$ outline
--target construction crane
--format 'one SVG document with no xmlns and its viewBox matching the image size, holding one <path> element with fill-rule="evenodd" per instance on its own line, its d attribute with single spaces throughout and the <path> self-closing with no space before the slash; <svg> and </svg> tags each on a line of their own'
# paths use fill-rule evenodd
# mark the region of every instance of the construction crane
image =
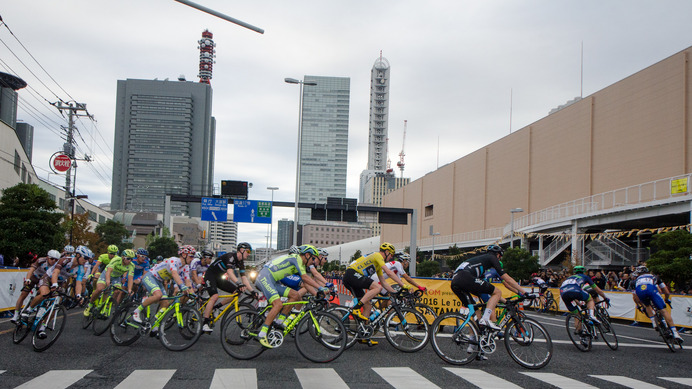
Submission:
<svg viewBox="0 0 692 389">
<path fill-rule="evenodd" d="M 401 173 L 401 178 L 403 178 L 403 173 L 405 165 L 404 160 L 405 153 L 404 152 L 406 134 L 407 126 L 407 120 L 404 120 L 404 128 L 402 146 L 401 152 L 399 154 L 400 159 L 397 163 L 397 167 L 400 169 Z"/>
<path fill-rule="evenodd" d="M 393 169 L 391 167 L 391 159 L 389 158 L 388 147 L 389 140 L 388 136 L 385 140 L 385 153 L 387 158 L 386 169 L 386 173 L 392 173 L 393 171 Z"/>
</svg>

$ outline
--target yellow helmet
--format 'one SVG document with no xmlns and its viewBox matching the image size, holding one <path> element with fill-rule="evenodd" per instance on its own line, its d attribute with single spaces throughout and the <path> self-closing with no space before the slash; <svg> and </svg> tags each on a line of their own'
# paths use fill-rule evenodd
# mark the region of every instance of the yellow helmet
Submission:
<svg viewBox="0 0 692 389">
<path fill-rule="evenodd" d="M 380 251 L 389 251 L 393 256 L 395 253 L 395 249 L 393 245 L 387 242 L 383 242 L 380 247 Z"/>
</svg>

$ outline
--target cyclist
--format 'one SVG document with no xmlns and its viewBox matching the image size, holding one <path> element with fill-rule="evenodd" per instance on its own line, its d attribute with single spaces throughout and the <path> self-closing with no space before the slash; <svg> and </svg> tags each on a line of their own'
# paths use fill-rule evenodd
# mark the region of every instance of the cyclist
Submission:
<svg viewBox="0 0 692 389">
<path fill-rule="evenodd" d="M 395 254 L 395 247 L 389 243 L 385 242 L 380 245 L 378 252 L 372 253 L 365 257 L 360 257 L 349 265 L 343 278 L 344 286 L 349 289 L 358 301 L 353 307 L 353 314 L 357 316 L 364 321 L 368 323 L 372 307 L 370 300 L 376 296 L 382 288 L 395 295 L 396 291 L 386 282 L 383 274 L 387 274 L 391 278 L 396 281 L 398 285 L 404 288 L 404 284 L 389 268 L 385 266 L 385 263 L 393 259 Z M 377 275 L 378 283 L 370 276 Z M 378 344 L 374 341 L 371 341 L 370 345 Z M 365 338 L 363 341 L 368 342 Z"/>
<path fill-rule="evenodd" d="M 74 254 L 75 250 L 74 246 L 67 244 L 69 245 L 64 246 L 61 256 L 62 257 L 72 256 Z"/>
<path fill-rule="evenodd" d="M 588 275 L 584 274 L 585 269 L 584 266 L 575 266 L 573 270 L 575 274 L 567 278 L 560 286 L 560 296 L 568 310 L 576 314 L 577 306 L 572 302 L 576 300 L 581 301 L 585 301 L 588 309 L 590 319 L 595 323 L 601 323 L 595 316 L 595 303 L 589 291 L 592 290 L 602 297 L 608 305 L 610 300 L 606 297 L 605 293 L 598 287 Z M 578 328 L 581 325 L 575 320 L 575 329 L 578 331 L 582 329 Z"/>
<path fill-rule="evenodd" d="M 91 275 L 97 279 L 100 277 L 101 273 L 106 266 L 110 263 L 110 261 L 116 258 L 120 258 L 117 256 L 119 249 L 116 245 L 109 245 L 107 248 L 107 253 L 101 254 L 93 266 Z"/>
<path fill-rule="evenodd" d="M 147 290 L 149 295 L 134 311 L 132 317 L 135 322 L 142 324 L 141 312 L 144 308 L 152 304 L 159 303 L 159 310 L 170 306 L 170 300 L 160 301 L 163 297 L 167 297 L 166 290 L 164 282 L 171 280 L 179 287 L 180 291 L 186 294 L 191 287 L 191 283 L 189 275 L 189 265 L 194 258 L 196 250 L 190 245 L 180 246 L 178 253 L 179 257 L 171 257 L 160 262 L 151 269 L 142 279 L 142 283 Z M 155 336 L 159 329 L 155 327 L 151 331 L 151 335 Z"/>
<path fill-rule="evenodd" d="M 203 283 L 210 297 L 205 308 L 203 315 L 204 320 L 203 331 L 210 334 L 213 330 L 210 325 L 210 317 L 214 306 L 219 297 L 219 289 L 229 293 L 235 293 L 236 290 L 243 291 L 246 287 L 248 291 L 254 291 L 245 273 L 245 262 L 252 252 L 252 248 L 250 244 L 246 242 L 241 242 L 236 247 L 236 251 L 227 253 L 220 256 L 209 265 L 203 277 Z M 211 252 L 205 250 L 202 255 L 210 260 L 213 255 Z M 241 285 L 239 285 L 239 280 L 235 273 L 236 268 L 240 276 Z"/>
<path fill-rule="evenodd" d="M 306 266 L 309 266 L 319 259 L 319 251 L 312 245 L 301 245 L 297 256 L 293 254 L 286 255 L 272 260 L 269 265 L 261 269 L 256 279 L 255 284 L 263 293 L 272 307 L 269 312 L 258 336 L 260 343 L 267 348 L 273 348 L 266 338 L 269 327 L 280 312 L 276 325 L 282 326 L 286 314 L 290 311 L 291 305 L 284 307 L 281 297 L 288 297 L 288 302 L 299 301 L 300 293 L 278 282 L 288 275 L 297 274 L 301 276 L 305 287 L 311 294 L 315 295 L 319 292 L 329 291 L 326 287 L 322 287 L 306 273 Z"/>
<path fill-rule="evenodd" d="M 501 290 L 495 287 L 490 283 L 484 279 L 484 273 L 492 268 L 496 271 L 498 275 L 508 289 L 522 296 L 527 294 L 516 281 L 504 271 L 500 260 L 504 252 L 501 247 L 493 244 L 486 248 L 486 253 L 471 258 L 461 263 L 455 271 L 451 284 L 451 288 L 460 300 L 463 306 L 474 303 L 468 300 L 466 294 L 467 292 L 477 296 L 486 294 L 491 295 L 486 304 L 486 308 L 478 324 L 482 326 L 486 326 L 494 330 L 501 330 L 492 320 L 491 316 L 494 312 L 496 307 L 502 296 Z"/>
<path fill-rule="evenodd" d="M 652 325 L 655 329 L 655 321 L 653 318 L 654 314 L 651 305 L 653 305 L 661 312 L 672 331 L 674 337 L 681 342 L 683 341 L 674 324 L 670 310 L 666 309 L 666 303 L 670 304 L 670 292 L 664 282 L 657 276 L 650 273 L 648 268 L 642 265 L 637 267 L 631 275 L 637 276 L 636 281 L 635 294 L 641 303 L 646 309 L 647 316 L 651 319 Z M 661 295 L 662 291 L 665 296 L 665 301 Z"/>
<path fill-rule="evenodd" d="M 131 249 L 127 249 L 122 251 L 122 257 L 117 257 L 109 261 L 109 264 L 101 274 L 97 282 L 97 285 L 91 296 L 90 301 L 87 307 L 83 312 L 84 316 L 89 316 L 95 302 L 99 296 L 111 283 L 123 287 L 120 279 L 123 275 L 127 275 L 127 288 L 128 294 L 132 293 L 133 280 L 135 265 L 132 263 L 136 253 Z M 119 302 L 122 297 L 119 293 L 116 297 L 116 302 Z"/>
<path fill-rule="evenodd" d="M 75 258 L 77 262 L 77 270 L 75 276 L 75 295 L 80 302 L 81 303 L 84 297 L 82 294 L 85 289 L 85 277 L 91 273 L 93 254 L 86 246 L 80 245 L 75 249 Z"/>
<path fill-rule="evenodd" d="M 32 262 L 24 280 L 24 285 L 21 290 L 21 292 L 16 304 L 14 316 L 11 320 L 12 323 L 16 323 L 19 318 L 19 313 L 25 300 L 36 286 L 37 287 L 40 281 L 53 267 L 60 258 L 61 254 L 56 250 L 49 250 L 46 257 L 37 258 Z M 30 312 L 42 299 L 37 301 L 36 304 L 32 304 L 34 299 L 31 299 L 29 308 L 25 312 L 24 316 L 28 317 Z"/>
<path fill-rule="evenodd" d="M 136 290 L 139 286 L 144 275 L 151 269 L 151 265 L 150 260 L 148 256 L 149 254 L 147 250 L 143 248 L 138 248 L 136 252 L 136 256 L 133 262 L 134 267 L 133 282 L 133 290 Z M 124 285 L 127 286 L 128 284 L 123 276 Z"/>
<path fill-rule="evenodd" d="M 210 265 L 212 261 L 213 256 L 213 252 L 208 250 L 204 250 L 200 252 L 197 252 L 193 260 L 190 265 L 190 274 L 193 286 L 195 286 L 197 290 L 201 290 L 204 286 L 204 275 Z"/>
<path fill-rule="evenodd" d="M 384 264 L 397 278 L 392 277 L 393 281 L 400 283 L 402 277 L 410 284 L 424 292 L 428 289 L 415 282 L 415 280 L 407 274 L 405 269 L 409 268 L 410 258 L 410 254 L 400 251 L 395 253 L 394 259 Z M 378 281 L 378 276 L 375 274 L 370 277 L 375 281 Z M 386 279 L 391 277 L 387 273 L 383 273 L 383 277 Z M 383 288 L 380 293 L 386 294 L 386 290 Z"/>
</svg>

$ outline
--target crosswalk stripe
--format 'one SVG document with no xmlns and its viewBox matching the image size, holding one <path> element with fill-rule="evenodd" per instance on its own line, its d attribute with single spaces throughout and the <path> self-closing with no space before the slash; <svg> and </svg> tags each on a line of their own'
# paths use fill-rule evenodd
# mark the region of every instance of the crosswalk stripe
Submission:
<svg viewBox="0 0 692 389">
<path fill-rule="evenodd" d="M 666 380 L 671 381 L 680 384 L 690 386 L 692 386 L 692 378 L 672 377 L 657 377 L 664 380 Z"/>
<path fill-rule="evenodd" d="M 91 372 L 93 370 L 51 370 L 38 377 L 35 378 L 17 387 L 16 389 L 27 389 L 39 387 L 43 389 L 64 389 L 75 383 Z"/>
<path fill-rule="evenodd" d="M 439 389 L 440 388 L 410 368 L 406 367 L 388 367 L 386 368 L 374 368 L 372 369 L 396 389 L 410 389 L 431 388 L 435 388 Z"/>
<path fill-rule="evenodd" d="M 209 389 L 222 389 L 226 388 L 249 389 L 257 389 L 257 377 L 255 369 L 216 369 Z"/>
<path fill-rule="evenodd" d="M 637 380 L 632 378 L 623 376 L 605 375 L 589 375 L 592 377 L 601 379 L 634 389 L 663 389 L 663 387 L 652 384 L 642 381 Z"/>
<path fill-rule="evenodd" d="M 335 389 L 349 389 L 348 385 L 341 378 L 333 368 L 317 368 L 315 369 L 294 369 L 303 389 L 320 389 L 326 386 Z"/>
<path fill-rule="evenodd" d="M 547 383 L 554 386 L 558 387 L 562 389 L 589 389 L 591 388 L 598 389 L 598 388 L 584 383 L 581 381 L 562 376 L 554 373 L 523 372 L 520 373 Z"/>
<path fill-rule="evenodd" d="M 171 378 L 176 371 L 177 370 L 160 370 L 134 370 L 128 377 L 115 387 L 115 389 L 125 389 L 137 387 L 143 387 L 149 389 L 154 389 L 163 388 Z"/>
<path fill-rule="evenodd" d="M 495 388 L 512 389 L 522 389 L 522 388 L 512 383 L 501 378 L 477 369 L 453 368 L 445 367 L 445 369 L 480 388 L 489 388 L 493 389 Z"/>
</svg>

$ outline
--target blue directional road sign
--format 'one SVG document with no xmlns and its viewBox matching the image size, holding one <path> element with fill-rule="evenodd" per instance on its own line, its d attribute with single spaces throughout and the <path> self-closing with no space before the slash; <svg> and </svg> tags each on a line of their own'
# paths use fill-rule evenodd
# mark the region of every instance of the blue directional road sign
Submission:
<svg viewBox="0 0 692 389">
<path fill-rule="evenodd" d="M 228 200 L 224 198 L 210 198 L 204 197 L 201 201 L 201 219 L 204 221 L 212 221 L 225 222 L 227 221 L 228 207 Z"/>
<path fill-rule="evenodd" d="M 272 202 L 268 201 L 242 200 L 234 200 L 234 212 L 233 219 L 235 222 L 258 223 L 263 223 L 267 224 L 271 223 Z"/>
</svg>

